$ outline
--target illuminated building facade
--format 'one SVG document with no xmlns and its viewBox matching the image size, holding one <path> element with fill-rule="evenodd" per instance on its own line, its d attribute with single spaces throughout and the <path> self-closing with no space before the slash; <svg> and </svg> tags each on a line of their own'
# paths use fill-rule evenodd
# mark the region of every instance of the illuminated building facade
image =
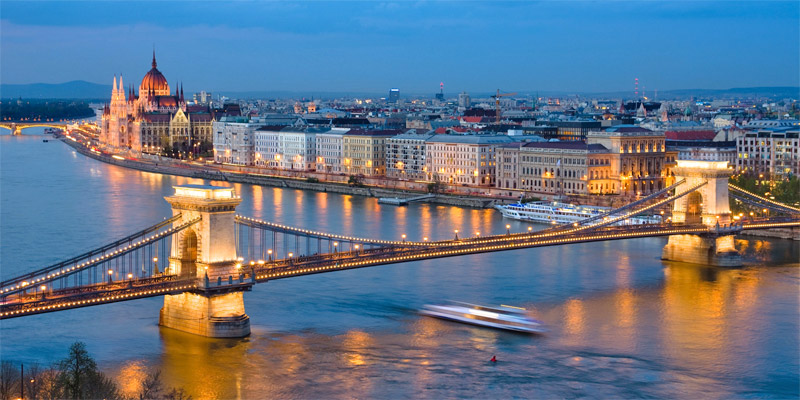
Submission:
<svg viewBox="0 0 800 400">
<path fill-rule="evenodd" d="M 778 128 L 773 130 L 763 129 L 756 132 L 749 132 L 737 138 L 736 143 L 736 167 L 738 171 L 771 176 L 779 176 L 800 175 L 800 129 Z"/>
<path fill-rule="evenodd" d="M 493 186 L 495 182 L 495 150 L 497 146 L 512 142 L 512 138 L 506 135 L 456 135 L 442 134 L 434 136 L 426 141 L 426 148 L 425 152 L 427 168 L 430 180 L 437 180 L 444 183 L 483 186 Z"/>
<path fill-rule="evenodd" d="M 523 144 L 513 143 L 498 147 L 496 151 L 497 167 L 496 172 L 497 176 L 496 184 L 498 188 L 523 190 L 543 193 L 560 194 L 605 194 L 616 193 L 619 188 L 618 171 L 614 168 L 616 164 L 615 155 L 601 144 L 588 144 L 582 141 L 571 141 L 567 142 L 532 142 Z"/>
<path fill-rule="evenodd" d="M 213 122 L 213 141 L 214 161 L 221 163 L 226 163 L 240 165 L 253 165 L 255 157 L 255 130 L 261 127 L 261 123 L 252 123 L 247 117 L 237 116 L 224 116 L 219 121 Z"/>
<path fill-rule="evenodd" d="M 592 131 L 588 133 L 587 143 L 602 145 L 618 156 L 616 165 L 612 166 L 619 169 L 620 187 L 620 194 L 629 195 L 646 195 L 662 189 L 672 181 L 671 167 L 674 166 L 676 153 L 667 152 L 665 146 L 665 136 L 663 132 L 659 132 L 632 125 L 619 125 L 600 131 Z"/>
<path fill-rule="evenodd" d="M 328 173 L 340 173 L 344 172 L 342 163 L 343 157 L 343 136 L 350 128 L 331 128 L 328 130 L 316 134 L 316 171 Z"/>
<path fill-rule="evenodd" d="M 141 152 L 155 153 L 167 148 L 189 152 L 196 143 L 211 140 L 213 119 L 207 108 L 188 109 L 184 97 L 182 88 L 176 87 L 173 95 L 164 75 L 158 70 L 154 52 L 151 69 L 143 78 L 137 94 L 133 87 L 125 88 L 122 76 L 118 83 L 115 75 L 113 82 L 111 101 L 104 109 L 101 118 L 101 130 L 100 141 L 109 146 Z"/>
<path fill-rule="evenodd" d="M 425 141 L 434 136 L 433 134 L 417 134 L 414 130 L 387 139 L 386 144 L 386 177 L 398 179 L 421 180 L 427 179 L 426 162 L 425 152 L 426 148 Z"/>
<path fill-rule="evenodd" d="M 342 145 L 343 167 L 345 173 L 353 175 L 378 176 L 385 175 L 386 169 L 386 159 L 385 148 L 387 139 L 402 133 L 398 130 L 363 130 L 355 129 L 349 131 L 343 135 Z"/>
</svg>

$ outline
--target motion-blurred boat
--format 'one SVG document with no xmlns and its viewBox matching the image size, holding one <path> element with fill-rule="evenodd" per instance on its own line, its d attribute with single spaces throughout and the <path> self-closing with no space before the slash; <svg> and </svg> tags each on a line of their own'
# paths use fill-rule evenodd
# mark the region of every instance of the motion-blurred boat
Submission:
<svg viewBox="0 0 800 400">
<path fill-rule="evenodd" d="M 490 307 L 458 302 L 447 305 L 425 305 L 421 311 L 423 315 L 481 326 L 527 333 L 541 333 L 546 331 L 542 322 L 528 317 L 526 309 L 504 305 L 498 307 Z"/>
</svg>

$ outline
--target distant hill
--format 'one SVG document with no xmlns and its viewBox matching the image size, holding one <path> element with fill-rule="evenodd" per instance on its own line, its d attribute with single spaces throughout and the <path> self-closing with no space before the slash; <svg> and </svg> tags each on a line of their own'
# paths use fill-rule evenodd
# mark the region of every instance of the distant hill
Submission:
<svg viewBox="0 0 800 400">
<path fill-rule="evenodd" d="M 106 99 L 110 98 L 111 90 L 111 85 L 106 85 L 78 80 L 69 82 L 57 84 L 36 83 L 32 84 L 0 84 L 0 98 L 41 98 L 56 99 L 60 98 L 69 99 Z"/>
<path fill-rule="evenodd" d="M 794 98 L 800 98 L 800 87 L 793 87 L 756 87 L 742 88 L 720 89 L 683 89 L 658 91 L 656 100 L 672 100 L 691 99 L 693 96 L 699 100 L 712 98 L 716 99 L 735 98 L 771 98 L 775 99 Z M 588 97 L 627 98 L 634 97 L 630 91 L 623 91 L 621 92 L 591 93 L 582 94 Z M 657 94 L 653 91 L 649 91 L 646 93 L 651 100 Z"/>
<path fill-rule="evenodd" d="M 95 99 L 106 101 L 110 98 L 111 86 L 83 81 L 73 81 L 59 84 L 36 83 L 32 84 L 0 84 L 0 98 L 8 98 L 87 99 Z M 693 97 L 698 99 L 753 98 L 771 98 L 775 99 L 800 98 L 800 86 L 788 87 L 761 87 L 718 89 L 686 89 L 658 91 L 656 100 L 689 99 Z M 230 91 L 214 91 L 214 95 L 223 95 L 232 98 L 294 98 L 309 97 L 328 99 L 340 97 L 385 97 L 387 92 L 347 91 L 296 91 L 274 90 Z M 590 98 L 629 99 L 632 95 L 631 91 L 599 92 L 577 92 L 517 90 L 520 96 L 537 95 L 544 97 L 571 97 L 577 95 Z M 473 99 L 488 97 L 495 93 L 476 91 L 470 93 Z M 403 97 L 412 96 L 425 96 L 432 97 L 432 93 L 421 93 L 409 92 L 401 94 Z M 654 98 L 655 91 L 647 91 L 648 97 Z M 454 96 L 448 93 L 449 98 Z"/>
</svg>

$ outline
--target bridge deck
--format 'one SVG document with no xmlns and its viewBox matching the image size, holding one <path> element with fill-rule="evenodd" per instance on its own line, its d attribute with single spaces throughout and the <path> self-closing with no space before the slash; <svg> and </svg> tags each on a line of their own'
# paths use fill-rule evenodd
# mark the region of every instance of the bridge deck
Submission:
<svg viewBox="0 0 800 400">
<path fill-rule="evenodd" d="M 702 225 L 657 225 L 615 226 L 555 235 L 539 235 L 532 233 L 501 235 L 437 242 L 428 247 L 411 246 L 394 246 L 358 251 L 329 253 L 289 260 L 284 259 L 251 268 L 243 267 L 241 275 L 230 285 L 203 285 L 198 279 L 184 279 L 174 276 L 166 276 L 90 285 L 37 295 L 23 294 L 8 297 L 0 307 L 0 319 L 11 318 L 142 298 L 206 289 L 222 290 L 229 286 L 234 289 L 249 285 L 251 281 L 260 282 L 334 271 L 473 254 L 580 243 L 686 234 L 732 235 L 747 229 L 756 229 L 800 226 L 800 218 L 785 218 L 780 220 L 755 221 L 750 223 L 717 228 L 712 228 Z"/>
</svg>

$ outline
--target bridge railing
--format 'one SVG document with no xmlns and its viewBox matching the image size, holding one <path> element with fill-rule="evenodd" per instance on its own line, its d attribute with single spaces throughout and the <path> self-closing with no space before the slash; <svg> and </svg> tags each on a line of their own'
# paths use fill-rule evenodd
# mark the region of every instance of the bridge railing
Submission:
<svg viewBox="0 0 800 400">
<path fill-rule="evenodd" d="M 8 296 L 51 291 L 115 281 L 128 281 L 138 278 L 162 275 L 158 267 L 158 257 L 161 257 L 162 265 L 165 265 L 171 251 L 171 236 L 199 222 L 200 218 L 160 231 L 159 230 L 166 227 L 169 222 L 174 222 L 178 219 L 174 217 L 139 232 L 153 233 L 151 236 L 130 236 L 112 243 L 117 246 L 106 245 L 101 247 L 102 251 L 94 250 L 83 255 L 79 258 L 75 257 L 71 258 L 68 263 L 63 262 L 49 267 L 8 280 L 6 286 L 0 287 L 0 299 L 8 301 Z"/>
<path fill-rule="evenodd" d="M 727 187 L 732 191 L 731 195 L 740 199 L 741 200 L 750 202 L 752 204 L 762 205 L 768 208 L 791 214 L 800 214 L 800 209 L 769 199 L 763 197 L 736 186 L 729 183 Z"/>
<path fill-rule="evenodd" d="M 98 255 L 103 255 L 112 250 L 124 245 L 131 245 L 140 239 L 140 238 L 157 231 L 181 218 L 181 213 L 135 233 L 79 255 L 38 270 L 27 273 L 4 281 L 0 283 L 0 292 L 10 286 L 16 285 L 23 281 L 31 280 L 41 275 L 46 275 L 52 272 L 58 271 L 67 267 L 76 265 L 80 261 L 93 258 Z"/>
<path fill-rule="evenodd" d="M 633 202 L 611 210 L 605 213 L 579 221 L 578 220 L 578 225 L 588 225 L 595 221 L 601 220 L 605 218 L 613 218 L 614 216 L 639 206 L 640 205 L 659 198 L 672 190 L 685 183 L 685 179 L 681 179 L 681 180 L 665 188 L 653 193 Z M 553 229 L 563 229 L 572 227 L 574 224 L 564 224 L 557 227 Z"/>
</svg>

